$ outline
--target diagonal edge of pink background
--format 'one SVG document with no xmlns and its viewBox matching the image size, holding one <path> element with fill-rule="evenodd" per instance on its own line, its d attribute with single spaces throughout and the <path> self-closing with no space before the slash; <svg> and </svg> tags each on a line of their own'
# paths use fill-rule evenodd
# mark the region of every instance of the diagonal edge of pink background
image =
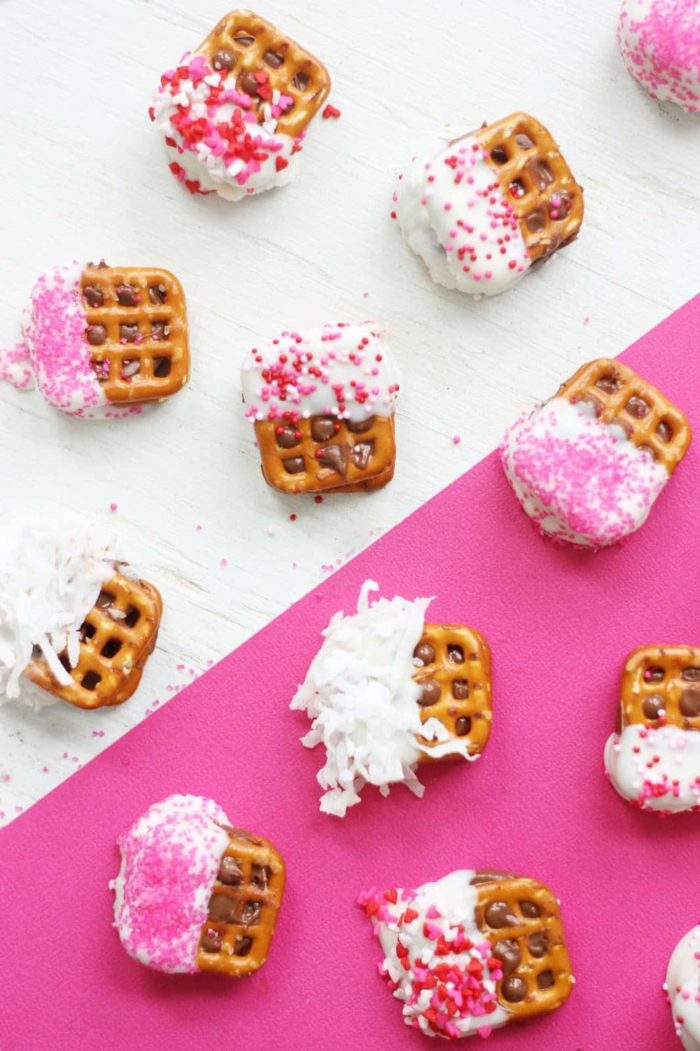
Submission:
<svg viewBox="0 0 700 1051">
<path fill-rule="evenodd" d="M 601 752 L 613 724 L 620 664 L 627 651 L 643 641 L 698 641 L 700 534 L 697 525 L 700 454 L 694 445 L 643 529 L 625 544 L 596 555 L 566 551 L 543 541 L 519 511 L 493 454 L 477 465 L 0 833 L 0 975 L 3 991 L 0 1025 L 1 1050 L 91 1047 L 191 1048 L 221 1040 L 258 1051 L 288 1046 L 315 1051 L 352 1046 L 367 1051 L 429 1046 L 401 1023 L 400 1008 L 376 976 L 377 949 L 353 900 L 365 886 L 420 883 L 460 866 L 508 868 L 541 878 L 559 894 L 578 985 L 567 1005 L 552 1017 L 494 1035 L 489 1046 L 557 1051 L 660 1050 L 677 1048 L 660 988 L 667 957 L 679 936 L 700 919 L 699 818 L 690 814 L 661 822 L 623 805 L 603 779 Z M 297 744 L 308 724 L 287 706 L 332 612 L 352 609 L 361 582 L 371 575 L 390 593 L 436 595 L 430 619 L 463 620 L 482 629 L 492 643 L 495 670 L 494 735 L 481 761 L 470 768 L 449 765 L 422 773 L 427 795 L 419 802 L 398 788 L 383 802 L 372 790 L 343 823 L 319 814 L 315 774 L 323 757 Z M 259 974 L 244 982 L 159 976 L 126 958 L 111 927 L 108 882 L 118 866 L 114 837 L 153 801 L 177 790 L 216 797 L 236 822 L 271 837 L 287 857 L 289 889 L 269 962 Z M 700 439 L 700 297 L 695 298 L 627 350 L 624 359 L 686 409 Z"/>
</svg>

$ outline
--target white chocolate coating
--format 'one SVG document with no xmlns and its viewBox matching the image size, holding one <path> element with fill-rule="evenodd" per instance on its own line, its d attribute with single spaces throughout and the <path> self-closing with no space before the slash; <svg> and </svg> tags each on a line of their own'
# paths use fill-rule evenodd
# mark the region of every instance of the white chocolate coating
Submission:
<svg viewBox="0 0 700 1051">
<path fill-rule="evenodd" d="M 497 295 L 515 285 L 529 268 L 531 263 L 515 212 L 503 191 L 494 170 L 487 162 L 482 148 L 473 135 L 468 135 L 428 156 L 414 159 L 401 180 L 395 196 L 396 214 L 403 236 L 410 248 L 423 260 L 433 280 L 444 287 L 478 295 Z"/>
<path fill-rule="evenodd" d="M 622 0 L 617 35 L 619 47 L 628 72 L 641 84 L 653 98 L 674 103 L 691 113 L 700 113 L 700 3 L 696 0 Z"/>
<path fill-rule="evenodd" d="M 496 1002 L 496 982 L 503 974 L 498 970 L 491 970 L 486 961 L 492 957 L 492 948 L 476 924 L 477 888 L 471 884 L 474 870 L 457 870 L 437 881 L 425 884 L 413 890 L 396 890 L 396 902 L 391 900 L 395 893 L 362 895 L 360 902 L 366 907 L 368 901 L 379 908 L 372 916 L 375 933 L 386 956 L 379 971 L 390 981 L 394 996 L 403 1002 L 403 1014 L 405 1023 L 429 1036 L 439 1035 L 453 1039 L 477 1034 L 484 1036 L 508 1022 L 509 1014 Z M 458 987 L 461 980 L 462 975 L 474 1000 L 469 1005 Z M 451 968 L 453 977 L 442 979 L 432 975 L 435 968 Z M 468 966 L 479 964 L 479 978 L 469 977 Z M 452 950 L 436 952 L 440 940 L 445 941 Z M 431 1008 L 439 1013 L 434 1025 L 430 1025 Z M 441 1000 L 435 990 L 441 990 L 446 999 Z M 450 1002 L 451 1011 L 445 1011 L 445 1002 Z"/>
<path fill-rule="evenodd" d="M 277 131 L 278 119 L 294 101 L 274 90 L 262 109 L 262 120 L 258 122 L 258 111 L 250 97 L 236 87 L 236 74 L 213 70 L 202 55 L 185 55 L 179 67 L 164 74 L 154 96 L 151 118 L 163 137 L 171 171 L 192 193 L 214 193 L 233 202 L 289 183 L 294 176 L 302 136 L 295 138 Z"/>
<path fill-rule="evenodd" d="M 619 794 L 644 809 L 665 813 L 675 813 L 700 807 L 700 731 L 685 729 L 671 725 L 654 728 L 634 724 L 624 727 L 621 734 L 612 734 L 606 743 L 604 757 L 606 771 Z"/>
<path fill-rule="evenodd" d="M 201 933 L 221 859 L 229 841 L 229 833 L 221 826 L 232 824 L 223 810 L 211 800 L 189 795 L 173 795 L 158 803 L 152 805 L 118 841 L 122 856 L 120 871 L 110 885 L 114 892 L 114 923 L 125 950 L 142 964 L 167 973 L 192 973 L 197 971 L 197 955 Z"/>
<path fill-rule="evenodd" d="M 560 541 L 583 547 L 596 548 L 613 544 L 636 530 L 643 524 L 669 476 L 664 465 L 656 462 L 650 454 L 634 445 L 620 427 L 596 420 L 592 407 L 582 402 L 572 404 L 566 398 L 556 397 L 521 417 L 506 433 L 501 450 L 501 458 L 506 475 L 522 507 L 544 534 Z"/>
<path fill-rule="evenodd" d="M 286 417 L 307 418 L 314 415 L 330 415 L 360 423 L 372 416 L 389 416 L 393 414 L 400 385 L 400 373 L 395 359 L 373 322 L 358 324 L 329 324 L 299 332 L 288 331 L 249 352 L 242 363 L 241 380 L 246 417 L 253 421 Z"/>
</svg>

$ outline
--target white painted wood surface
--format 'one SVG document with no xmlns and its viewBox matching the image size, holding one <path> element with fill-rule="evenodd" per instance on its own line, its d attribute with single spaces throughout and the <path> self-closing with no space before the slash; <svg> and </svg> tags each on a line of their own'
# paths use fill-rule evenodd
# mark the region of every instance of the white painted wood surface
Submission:
<svg viewBox="0 0 700 1051">
<path fill-rule="evenodd" d="M 0 341 L 7 346 L 18 336 L 19 315 L 36 275 L 59 261 L 104 257 L 118 265 L 164 265 L 180 276 L 188 297 L 194 372 L 189 389 L 145 417 L 111 424 L 67 420 L 44 405 L 40 395 L 0 389 L 0 502 L 6 521 L 18 517 L 46 523 L 65 513 L 102 520 L 119 531 L 132 562 L 163 590 L 167 606 L 158 648 L 136 697 L 120 708 L 85 714 L 62 704 L 39 714 L 12 704 L 0 709 L 0 815 L 7 822 L 207 668 L 320 581 L 328 571 L 413 510 L 492 449 L 511 419 L 590 357 L 618 352 L 698 291 L 700 121 L 650 101 L 625 72 L 615 47 L 616 1 L 594 0 L 562 8 L 556 0 L 397 0 L 263 1 L 257 9 L 326 61 L 341 120 L 317 120 L 309 133 L 299 180 L 289 188 L 238 205 L 186 195 L 169 173 L 146 111 L 159 74 L 199 41 L 223 13 L 222 0 L 113 0 L 108 4 L 71 0 L 1 0 L 0 15 L 3 67 L 0 73 Z M 476 302 L 433 286 L 388 217 L 395 176 L 410 155 L 447 136 L 522 107 L 548 124 L 586 193 L 586 217 L 579 241 L 501 298 Z M 374 496 L 286 499 L 265 488 L 248 427 L 239 412 L 238 361 L 257 338 L 285 326 L 370 317 L 382 322 L 403 366 L 404 381 L 398 421 L 399 463 L 394 483 Z"/>
</svg>

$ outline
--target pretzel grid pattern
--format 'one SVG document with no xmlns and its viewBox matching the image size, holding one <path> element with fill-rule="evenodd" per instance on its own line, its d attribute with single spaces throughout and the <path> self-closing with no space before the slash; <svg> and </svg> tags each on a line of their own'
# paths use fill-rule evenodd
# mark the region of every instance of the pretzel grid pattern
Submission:
<svg viewBox="0 0 700 1051">
<path fill-rule="evenodd" d="M 209 904 L 208 918 L 202 929 L 197 961 L 200 970 L 217 972 L 239 977 L 252 973 L 263 965 L 268 954 L 284 892 L 285 868 L 282 857 L 270 842 L 243 830 L 228 828 L 230 839 L 223 856 Z"/>
<path fill-rule="evenodd" d="M 82 273 L 81 288 L 87 325 L 86 336 L 94 369 L 109 401 L 113 403 L 137 403 L 161 400 L 179 391 L 189 379 L 189 354 L 184 291 L 175 276 L 166 270 L 151 268 L 125 269 L 90 265 Z M 135 291 L 135 305 L 119 303 L 119 288 Z M 100 325 L 104 331 L 104 342 L 98 343 L 92 341 L 101 337 Z"/>
<path fill-rule="evenodd" d="M 95 605 L 88 613 L 80 629 L 79 657 L 75 667 L 67 669 L 74 682 L 71 686 L 61 686 L 54 677 L 43 656 L 32 659 L 24 673 L 32 682 L 61 699 L 83 709 L 90 709 L 121 704 L 133 694 L 140 681 L 144 665 L 155 645 L 162 612 L 162 600 L 156 588 L 144 581 L 132 581 L 118 572 L 103 587 Z"/>
<path fill-rule="evenodd" d="M 602 422 L 622 426 L 635 446 L 650 449 L 656 460 L 664 465 L 670 475 L 686 453 L 691 440 L 691 429 L 686 415 L 654 387 L 641 378 L 630 368 L 620 361 L 609 359 L 596 359 L 580 368 L 572 377 L 561 386 L 558 393 L 573 403 L 588 402 L 594 406 L 597 416 Z"/>
<path fill-rule="evenodd" d="M 327 70 L 317 58 L 260 16 L 246 10 L 231 12 L 222 19 L 197 49 L 215 69 L 213 59 L 218 49 L 225 48 L 235 54 L 235 62 L 231 74 L 235 73 L 237 88 L 249 95 L 243 86 L 246 74 L 267 71 L 271 88 L 294 99 L 294 105 L 277 119 L 277 130 L 296 138 L 306 128 L 326 99 L 330 90 L 330 78 Z M 265 100 L 258 98 L 259 121 L 264 120 L 263 111 Z"/>
<path fill-rule="evenodd" d="M 687 646 L 644 646 L 633 651 L 626 660 L 621 681 L 621 726 L 641 724 L 654 728 L 665 724 L 700 731 L 700 648 Z M 658 719 L 649 716 L 660 707 Z"/>
<path fill-rule="evenodd" d="M 434 659 L 413 671 L 413 678 L 419 684 L 437 682 L 440 692 L 436 700 L 426 696 L 432 703 L 421 702 L 420 714 L 422 722 L 434 717 L 443 724 L 452 738 L 467 741 L 469 754 L 479 754 L 488 742 L 492 723 L 492 689 L 490 648 L 484 637 L 477 631 L 462 625 L 426 624 L 416 651 L 427 644 L 434 650 Z M 419 762 L 436 761 L 422 752 Z M 442 757 L 447 760 L 461 758 L 455 754 Z M 421 740 L 428 748 L 432 742 Z"/>
<path fill-rule="evenodd" d="M 387 417 L 373 416 L 359 424 L 329 416 L 314 416 L 291 424 L 285 421 L 259 421 L 255 423 L 255 431 L 261 458 L 263 474 L 268 484 L 285 493 L 316 493 L 331 490 L 338 492 L 380 489 L 393 478 L 396 453 L 393 416 Z M 327 439 L 314 438 L 314 428 L 319 426 L 334 430 Z M 319 455 L 329 456 L 329 449 L 333 453 L 334 467 L 319 461 Z"/>
<path fill-rule="evenodd" d="M 497 997 L 500 1004 L 517 1020 L 555 1010 L 566 1000 L 571 991 L 573 980 L 568 953 L 566 949 L 558 902 L 547 887 L 535 880 L 509 874 L 477 873 L 472 881 L 477 887 L 476 923 L 491 944 L 496 958 L 503 960 L 504 977 L 497 984 Z M 520 979 L 526 990 L 522 999 L 514 1000 L 503 993 L 509 979 Z M 498 943 L 515 943 L 519 959 L 507 962 L 512 948 Z"/>
<path fill-rule="evenodd" d="M 539 122 L 526 113 L 516 113 L 475 131 L 476 138 L 489 154 L 488 162 L 494 169 L 504 192 L 519 218 L 521 231 L 532 261 L 545 258 L 577 237 L 583 218 L 583 195 L 549 131 Z"/>
</svg>

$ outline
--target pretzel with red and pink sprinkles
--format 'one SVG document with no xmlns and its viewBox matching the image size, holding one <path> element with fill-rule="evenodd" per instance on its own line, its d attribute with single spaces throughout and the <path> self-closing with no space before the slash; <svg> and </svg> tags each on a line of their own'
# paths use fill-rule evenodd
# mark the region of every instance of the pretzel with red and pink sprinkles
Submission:
<svg viewBox="0 0 700 1051">
<path fill-rule="evenodd" d="M 171 171 L 192 195 L 216 193 L 233 202 L 290 182 L 295 173 L 297 159 L 307 127 L 329 94 L 330 80 L 327 70 L 316 58 L 263 19 L 249 11 L 234 11 L 222 19 L 193 54 L 186 53 L 178 66 L 162 75 L 149 115 L 163 137 Z"/>
</svg>

